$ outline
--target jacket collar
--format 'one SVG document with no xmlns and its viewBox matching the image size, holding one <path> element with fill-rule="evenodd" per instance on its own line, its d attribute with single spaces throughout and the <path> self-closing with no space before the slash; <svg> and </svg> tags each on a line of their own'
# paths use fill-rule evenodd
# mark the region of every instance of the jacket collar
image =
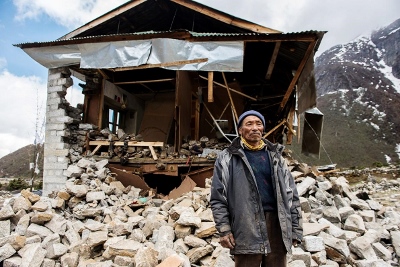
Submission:
<svg viewBox="0 0 400 267">
<path fill-rule="evenodd" d="M 243 145 L 240 139 L 240 137 L 236 137 L 232 142 L 230 146 L 228 147 L 228 151 L 233 154 L 242 153 L 244 149 Z M 263 138 L 264 143 L 265 141 L 266 146 L 266 150 L 277 153 L 282 154 L 283 151 L 285 147 L 282 145 L 277 143 L 273 143 Z"/>
</svg>

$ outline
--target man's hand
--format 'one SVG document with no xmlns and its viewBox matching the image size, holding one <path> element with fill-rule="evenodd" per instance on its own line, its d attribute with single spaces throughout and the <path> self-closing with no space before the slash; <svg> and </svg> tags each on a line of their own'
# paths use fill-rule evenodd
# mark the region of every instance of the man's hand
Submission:
<svg viewBox="0 0 400 267">
<path fill-rule="evenodd" d="M 220 243 L 222 247 L 226 248 L 233 249 L 235 245 L 235 241 L 232 233 L 227 234 L 229 235 L 221 236 L 220 239 Z"/>
<path fill-rule="evenodd" d="M 293 239 L 292 242 L 293 246 L 296 247 L 301 243 L 297 240 Z"/>
</svg>

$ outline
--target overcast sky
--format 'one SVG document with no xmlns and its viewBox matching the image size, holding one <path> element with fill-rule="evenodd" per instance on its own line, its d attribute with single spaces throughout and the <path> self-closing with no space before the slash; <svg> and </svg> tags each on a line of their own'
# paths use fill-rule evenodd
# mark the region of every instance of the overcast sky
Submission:
<svg viewBox="0 0 400 267">
<path fill-rule="evenodd" d="M 33 142 L 35 138 L 35 124 L 40 129 L 42 123 L 36 124 L 36 118 L 43 118 L 45 105 L 47 74 L 47 69 L 35 62 L 20 49 L 11 45 L 19 43 L 54 40 L 93 19 L 127 1 L 125 0 L 13 0 L 1 0 L 0 5 L 0 88 L 1 92 L 0 103 L 0 158 L 5 155 Z M 400 0 L 337 0 L 333 1 L 321 0 L 249 0 L 245 1 L 233 0 L 197 0 L 201 3 L 241 18 L 275 29 L 285 32 L 298 32 L 311 30 L 328 31 L 324 37 L 319 49 L 317 56 L 325 50 L 335 45 L 349 42 L 361 35 L 369 35 L 371 31 L 387 25 L 400 18 Z M 75 85 L 68 91 L 67 100 L 74 105 L 82 100 L 82 96 L 79 86 Z"/>
</svg>

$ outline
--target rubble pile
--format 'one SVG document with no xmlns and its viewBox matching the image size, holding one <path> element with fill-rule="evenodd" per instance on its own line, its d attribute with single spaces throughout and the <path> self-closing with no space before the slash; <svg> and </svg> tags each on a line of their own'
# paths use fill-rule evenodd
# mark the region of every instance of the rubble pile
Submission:
<svg viewBox="0 0 400 267">
<path fill-rule="evenodd" d="M 167 200 L 156 198 L 148 192 L 131 186 L 125 187 L 107 167 L 107 160 L 97 161 L 87 158 L 82 158 L 67 169 L 66 174 L 69 178 L 64 188 L 47 197 L 41 197 L 26 190 L 21 191 L 21 195 L 10 199 L 0 210 L 0 259 L 4 266 L 131 266 L 140 267 L 149 266 L 188 267 L 193 266 L 224 267 L 235 266 L 228 249 L 220 247 L 209 203 L 210 191 L 210 178 L 206 182 L 206 188 L 195 187 L 192 191 L 174 200 Z M 289 257 L 289 266 L 356 266 L 360 267 L 381 266 L 397 266 L 400 253 L 400 213 L 393 207 L 385 207 L 373 199 L 364 200 L 357 197 L 358 193 L 353 191 L 345 177 L 327 177 L 293 168 L 292 173 L 295 177 L 299 193 L 303 217 L 304 238 L 301 245 L 293 249 L 293 253 Z"/>
<path fill-rule="evenodd" d="M 114 156 L 121 158 L 151 158 L 152 156 L 150 150 L 144 147 L 136 147 L 128 146 L 128 142 L 134 141 L 139 142 L 143 141 L 141 134 L 128 134 L 122 129 L 117 130 L 116 134 L 114 134 L 107 128 L 99 130 L 98 127 L 91 124 L 81 124 L 75 126 L 73 133 L 70 138 L 70 143 L 74 145 L 71 152 L 74 156 L 82 155 L 83 149 L 87 144 L 87 139 L 91 141 L 110 141 L 110 143 L 117 142 L 124 142 L 124 146 L 110 146 L 106 154 L 110 158 Z M 183 140 L 185 141 L 181 146 L 179 152 L 174 152 L 174 148 L 167 144 L 162 147 L 154 147 L 157 157 L 163 159 L 185 158 L 193 156 L 202 156 L 211 159 L 215 159 L 217 154 L 216 151 L 220 151 L 227 147 L 229 143 L 220 141 L 214 138 L 210 139 L 205 136 L 200 138 L 200 140 Z M 88 155 L 92 151 L 86 151 Z"/>
</svg>

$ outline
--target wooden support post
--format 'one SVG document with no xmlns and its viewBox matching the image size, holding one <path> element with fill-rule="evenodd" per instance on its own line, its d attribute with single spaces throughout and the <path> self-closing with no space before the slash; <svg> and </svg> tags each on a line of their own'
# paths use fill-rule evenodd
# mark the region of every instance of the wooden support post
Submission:
<svg viewBox="0 0 400 267">
<path fill-rule="evenodd" d="M 314 49 L 315 45 L 315 41 L 309 43 L 309 45 L 303 59 L 298 68 L 290 84 L 280 105 L 278 112 L 281 112 L 285 106 L 294 89 L 299 78 L 301 73 L 302 73 L 303 69 L 311 54 Z"/>
<path fill-rule="evenodd" d="M 266 74 L 265 79 L 268 80 L 270 79 L 275 65 L 276 60 L 279 50 L 281 43 L 279 40 L 278 42 L 276 42 L 275 46 L 271 59 L 268 69 Z"/>
<path fill-rule="evenodd" d="M 265 138 L 267 137 L 273 132 L 280 127 L 285 123 L 286 123 L 286 119 L 283 119 L 282 121 L 267 133 L 262 137 Z"/>
<path fill-rule="evenodd" d="M 238 121 L 238 117 L 234 104 L 229 88 L 225 75 L 223 72 L 221 72 L 224 80 L 225 86 L 227 90 L 231 105 L 231 107 L 235 116 L 235 119 L 237 123 Z"/>
<path fill-rule="evenodd" d="M 214 102 L 213 89 L 213 77 L 214 72 L 210 71 L 209 73 L 208 71 L 208 102 Z"/>
</svg>

